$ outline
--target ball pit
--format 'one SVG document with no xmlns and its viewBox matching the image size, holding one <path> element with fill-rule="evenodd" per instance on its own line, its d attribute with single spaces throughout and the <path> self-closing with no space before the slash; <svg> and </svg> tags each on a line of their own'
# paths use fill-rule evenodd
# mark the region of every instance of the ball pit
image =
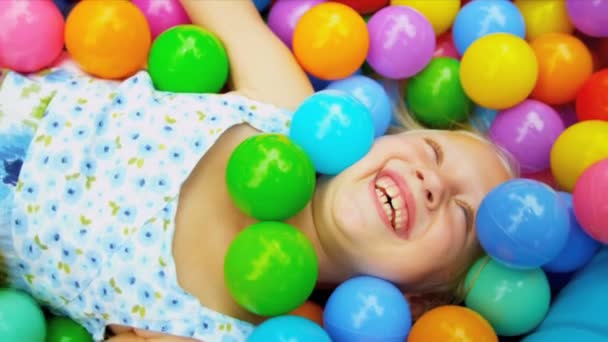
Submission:
<svg viewBox="0 0 608 342">
<path fill-rule="evenodd" d="M 374 78 L 396 80 L 403 85 L 398 92 L 416 119 L 426 127 L 444 129 L 470 122 L 519 160 L 524 176 L 545 181 L 555 178 L 554 190 L 518 179 L 501 185 L 486 197 L 478 213 L 478 234 L 490 258 L 481 259 L 470 270 L 465 281 L 467 308 L 447 305 L 428 312 L 412 327 L 408 341 L 447 339 L 452 332 L 435 328 L 444 322 L 478 340 L 496 341 L 496 335 L 513 336 L 528 333 L 542 320 L 551 301 L 544 272 L 573 272 L 584 266 L 602 244 L 608 243 L 606 200 L 608 185 L 608 68 L 608 4 L 608 0 L 587 1 L 569 0 L 460 1 L 456 0 L 339 0 L 340 5 L 322 0 L 255 0 L 258 11 L 269 10 L 268 26 L 292 51 L 320 92 L 305 101 L 295 113 L 289 137 L 292 141 L 288 148 L 270 148 L 278 164 L 290 163 L 294 168 L 265 173 L 243 172 L 246 164 L 261 166 L 266 152 L 252 150 L 229 167 L 227 178 L 235 203 L 244 213 L 265 221 L 245 229 L 226 254 L 226 281 L 237 303 L 260 315 L 300 315 L 275 317 L 256 329 L 250 340 L 275 341 L 279 335 L 304 340 L 353 340 L 370 336 L 368 331 L 345 328 L 345 314 L 357 308 L 356 293 L 344 290 L 354 279 L 337 288 L 324 314 L 329 325 L 321 330 L 323 307 L 307 301 L 316 279 L 316 259 L 308 241 L 292 226 L 271 220 L 286 220 L 309 202 L 314 186 L 314 172 L 335 175 L 355 162 L 368 151 L 374 138 L 383 135 L 392 121 L 387 93 Z M 64 45 L 83 70 L 102 79 L 122 79 L 147 66 L 158 90 L 195 93 L 219 93 L 228 79 L 228 59 L 220 40 L 202 28 L 183 25 L 190 23 L 178 0 L 54 1 L 74 8 L 64 24 L 51 2 L 0 1 L 0 18 L 13 33 L 0 35 L 0 66 L 26 73 L 52 66 Z M 401 307 L 401 318 L 368 324 L 374 335 L 404 341 L 411 325 L 400 293 L 389 291 L 377 299 Z M 30 298 L 27 326 L 18 314 L 0 324 L 0 340 L 12 339 L 16 331 L 32 341 L 42 340 L 37 307 Z M 47 341 L 61 340 L 90 341 L 89 334 L 69 319 L 53 317 L 47 321 Z M 176 33 L 205 35 L 207 44 L 182 55 Z M 39 5 L 32 23 L 15 22 L 15 10 Z M 242 187 L 258 179 L 276 182 L 262 192 L 244 194 Z M 291 264 L 273 254 L 278 244 L 288 250 Z M 509 213 L 524 220 L 517 225 L 505 227 Z M 262 272 L 257 280 L 243 279 L 254 267 Z M 268 265 L 256 264 L 262 255 L 270 255 Z M 289 284 L 290 291 L 277 292 L 278 284 Z M 541 203 L 549 213 L 533 215 Z M 202 51 L 210 52 L 198 60 L 191 55 Z M 389 290 L 393 285 L 375 279 Z M 568 210 L 558 210 L 560 199 Z M 317 320 L 318 326 L 303 317 Z"/>
</svg>

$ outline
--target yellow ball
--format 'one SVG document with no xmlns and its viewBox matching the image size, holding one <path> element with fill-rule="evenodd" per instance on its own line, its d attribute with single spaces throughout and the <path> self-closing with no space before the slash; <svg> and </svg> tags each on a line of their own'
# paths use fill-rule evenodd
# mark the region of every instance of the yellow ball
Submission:
<svg viewBox="0 0 608 342">
<path fill-rule="evenodd" d="M 572 192 L 577 180 L 584 170 L 596 162 L 603 159 L 608 158 L 608 121 L 592 120 L 579 122 L 566 129 L 558 138 L 554 144 L 551 151 L 551 169 L 558 186 L 565 191 Z"/>
<path fill-rule="evenodd" d="M 391 0 L 391 5 L 409 6 L 421 12 L 429 21 L 432 25 L 436 35 L 438 36 L 449 30 L 453 23 L 460 8 L 461 4 L 461 0 Z"/>
<path fill-rule="evenodd" d="M 536 83 L 538 75 L 538 64 L 534 51 L 525 40 L 512 34 L 506 33 L 493 33 L 478 39 L 467 49 L 461 60 L 460 75 L 462 85 L 466 93 L 474 102 L 484 107 L 498 110 L 511 107 L 526 99 L 532 91 Z"/>
<path fill-rule="evenodd" d="M 525 22 L 526 30 L 526 38 L 530 41 L 545 33 L 571 33 L 574 29 L 573 25 L 569 19 L 567 11 L 565 0 L 515 0 L 514 3 L 521 12 Z"/>
</svg>

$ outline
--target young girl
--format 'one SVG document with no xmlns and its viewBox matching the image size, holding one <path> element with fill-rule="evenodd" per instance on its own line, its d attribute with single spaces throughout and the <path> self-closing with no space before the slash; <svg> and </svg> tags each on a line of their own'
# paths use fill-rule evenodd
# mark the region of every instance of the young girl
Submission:
<svg viewBox="0 0 608 342">
<path fill-rule="evenodd" d="M 233 149 L 246 138 L 261 132 L 288 133 L 291 112 L 314 90 L 289 51 L 267 27 L 250 1 L 182 1 L 193 22 L 215 32 L 225 44 L 231 63 L 231 94 L 174 94 L 155 91 L 147 73 L 141 72 L 121 82 L 98 80 L 62 67 L 46 75 L 29 78 L 8 72 L 0 88 L 0 157 L 4 171 L 0 188 L 0 239 L 10 285 L 25 290 L 57 313 L 71 317 L 88 329 L 97 341 L 103 339 L 107 328 L 112 332 L 111 342 L 142 341 L 242 341 L 262 319 L 234 303 L 224 283 L 223 262 L 227 248 L 239 231 L 256 221 L 236 209 L 225 187 L 225 167 Z M 451 298 L 463 274 L 479 252 L 474 226 L 475 210 L 491 188 L 515 175 L 506 157 L 494 146 L 475 135 L 459 131 L 413 130 L 380 137 L 365 157 L 335 177 L 320 177 L 313 200 L 299 213 L 287 221 L 304 232 L 315 246 L 319 261 L 318 288 L 330 289 L 358 274 L 374 275 L 398 284 L 409 299 L 415 316 Z M 386 200 L 384 192 L 391 196 L 400 224 L 389 224 L 383 206 Z"/>
</svg>

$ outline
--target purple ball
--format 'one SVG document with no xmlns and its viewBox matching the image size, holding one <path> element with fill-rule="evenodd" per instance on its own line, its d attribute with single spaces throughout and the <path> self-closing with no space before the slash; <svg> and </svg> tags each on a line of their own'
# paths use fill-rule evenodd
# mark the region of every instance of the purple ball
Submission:
<svg viewBox="0 0 608 342">
<path fill-rule="evenodd" d="M 550 167 L 550 152 L 555 141 L 565 128 L 564 124 L 559 114 L 551 107 L 539 101 L 528 99 L 515 106 L 500 112 L 492 123 L 489 131 L 489 135 L 491 140 L 511 153 L 520 164 L 522 173 L 526 174 L 544 170 Z"/>
<path fill-rule="evenodd" d="M 599 37 L 608 37 L 608 0 L 566 0 L 567 11 L 570 19 L 576 28 L 580 31 L 590 36 Z"/>
<path fill-rule="evenodd" d="M 370 19 L 367 25 L 370 37 L 370 45 L 367 57 L 367 62 L 378 74 L 391 79 L 402 79 L 410 77 L 418 73 L 429 63 L 435 50 L 436 38 L 432 25 L 421 13 L 409 7 L 403 6 L 388 6 L 375 13 Z"/>
<path fill-rule="evenodd" d="M 290 48 L 292 48 L 292 43 L 293 33 L 297 23 L 303 14 L 316 5 L 325 2 L 325 0 L 279 0 L 271 8 L 268 15 L 268 19 L 267 23 L 271 30 Z"/>
<path fill-rule="evenodd" d="M 191 24 L 191 21 L 181 4 L 179 0 L 131 0 L 142 12 L 148 21 L 153 39 L 157 37 L 161 33 L 168 29 L 178 25 Z"/>
</svg>

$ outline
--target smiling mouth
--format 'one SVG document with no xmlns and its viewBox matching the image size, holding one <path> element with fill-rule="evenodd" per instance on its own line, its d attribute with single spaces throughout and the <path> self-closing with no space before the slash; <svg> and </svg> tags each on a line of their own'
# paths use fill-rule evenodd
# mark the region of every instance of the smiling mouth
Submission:
<svg viewBox="0 0 608 342">
<path fill-rule="evenodd" d="M 405 200 L 401 195 L 399 188 L 395 182 L 389 176 L 382 176 L 375 181 L 375 192 L 392 228 L 398 233 L 404 233 L 407 226 L 408 218 L 408 214 Z"/>
</svg>

